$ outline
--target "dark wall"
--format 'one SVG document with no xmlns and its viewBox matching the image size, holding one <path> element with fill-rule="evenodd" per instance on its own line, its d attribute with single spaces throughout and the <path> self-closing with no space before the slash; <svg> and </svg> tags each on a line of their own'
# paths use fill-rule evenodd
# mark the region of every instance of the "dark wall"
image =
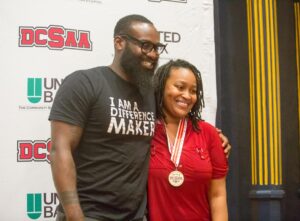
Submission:
<svg viewBox="0 0 300 221">
<path fill-rule="evenodd" d="M 236 221 L 241 220 L 246 221 L 251 220 L 251 205 L 248 195 L 251 189 L 250 121 L 249 84 L 248 45 L 247 16 L 247 11 L 246 0 L 214 0 L 215 10 L 215 28 L 218 99 L 217 125 L 222 129 L 225 135 L 229 137 L 232 148 L 231 154 L 229 159 L 230 169 L 227 182 L 230 221 Z M 277 0 L 278 35 L 280 70 L 281 104 L 282 144 L 283 170 L 283 188 L 286 193 L 285 197 L 282 203 L 283 208 L 282 215 L 284 221 L 291 221 L 300 220 L 300 200 L 297 196 L 297 191 L 300 187 L 300 162 L 298 128 L 298 102 L 297 79 L 295 57 L 295 25 L 293 4 L 293 0 Z"/>
<path fill-rule="evenodd" d="M 300 186 L 300 156 L 298 124 L 298 100 L 296 62 L 295 31 L 295 19 L 294 14 L 293 1 L 281 0 L 277 3 L 278 15 L 278 39 L 279 49 L 280 71 L 281 97 L 282 125 L 282 138 L 283 160 L 283 187 L 286 194 L 283 203 L 283 212 L 285 219 L 289 221 L 300 220 L 300 199 L 297 195 L 297 191 Z"/>
<path fill-rule="evenodd" d="M 248 194 L 250 190 L 251 179 L 250 131 L 249 77 L 248 54 L 247 29 L 247 14 L 246 1 L 236 0 L 216 0 L 215 4 L 216 51 L 218 96 L 218 105 L 217 124 L 229 138 L 232 147 L 232 151 L 229 160 L 230 170 L 227 181 L 227 185 L 230 221 L 239 220 L 247 221 L 250 217 L 250 202 L 248 198 Z"/>
</svg>

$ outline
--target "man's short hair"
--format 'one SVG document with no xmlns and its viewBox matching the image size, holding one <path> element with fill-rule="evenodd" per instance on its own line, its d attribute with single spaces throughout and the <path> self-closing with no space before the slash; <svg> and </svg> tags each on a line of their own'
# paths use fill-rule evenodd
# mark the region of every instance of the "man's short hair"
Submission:
<svg viewBox="0 0 300 221">
<path fill-rule="evenodd" d="M 132 23 L 137 22 L 147 23 L 153 25 L 153 24 L 150 20 L 143 16 L 141 15 L 134 14 L 123 17 L 119 20 L 116 25 L 114 31 L 114 37 L 121 34 L 126 34 L 130 32 L 130 28 L 132 24 Z"/>
</svg>

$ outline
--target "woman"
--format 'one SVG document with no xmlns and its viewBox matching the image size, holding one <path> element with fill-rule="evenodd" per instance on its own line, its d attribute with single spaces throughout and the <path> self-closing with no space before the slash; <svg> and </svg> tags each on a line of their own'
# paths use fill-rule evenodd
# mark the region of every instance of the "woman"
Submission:
<svg viewBox="0 0 300 221">
<path fill-rule="evenodd" d="M 202 82 L 200 74 L 196 67 L 184 60 L 172 60 L 167 63 L 158 69 L 154 77 L 154 83 L 157 106 L 157 115 L 158 119 L 156 123 L 155 134 L 151 146 L 151 152 L 148 185 L 148 193 L 149 221 L 224 221 L 228 220 L 228 216 L 226 198 L 226 176 L 228 169 L 227 160 L 223 150 L 220 138 L 215 128 L 211 125 L 201 120 L 201 111 L 204 104 Z"/>
</svg>

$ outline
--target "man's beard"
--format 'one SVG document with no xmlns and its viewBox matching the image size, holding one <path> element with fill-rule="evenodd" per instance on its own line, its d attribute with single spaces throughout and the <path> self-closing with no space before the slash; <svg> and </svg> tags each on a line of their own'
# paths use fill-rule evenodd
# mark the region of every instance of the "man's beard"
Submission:
<svg viewBox="0 0 300 221">
<path fill-rule="evenodd" d="M 155 63 L 152 69 L 148 69 L 142 66 L 142 61 L 147 59 L 147 57 L 142 56 L 138 56 L 133 53 L 132 52 L 129 48 L 127 45 L 120 60 L 120 63 L 126 74 L 129 78 L 130 82 L 137 86 L 140 90 L 140 91 L 144 91 L 144 90 L 148 91 L 152 86 L 152 79 L 154 72 L 155 69 L 157 65 L 157 61 L 155 61 Z"/>
</svg>

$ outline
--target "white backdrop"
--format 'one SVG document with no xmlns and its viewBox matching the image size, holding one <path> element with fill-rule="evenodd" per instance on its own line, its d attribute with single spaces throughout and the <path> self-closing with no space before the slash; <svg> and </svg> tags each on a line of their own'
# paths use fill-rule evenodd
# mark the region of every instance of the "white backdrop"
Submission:
<svg viewBox="0 0 300 221">
<path fill-rule="evenodd" d="M 153 21 L 160 33 L 161 41 L 168 44 L 167 51 L 161 55 L 160 64 L 164 63 L 172 58 L 183 58 L 196 65 L 202 73 L 206 106 L 203 115 L 204 119 L 214 124 L 216 109 L 216 89 L 213 0 L 8 0 L 0 0 L 0 45 L 1 113 L 1 135 L 2 144 L 0 148 L 0 219 L 5 221 L 54 220 L 56 215 L 55 210 L 58 201 L 53 184 L 48 157 L 51 146 L 48 117 L 53 98 L 64 77 L 75 70 L 110 64 L 113 57 L 113 29 L 118 19 L 129 14 L 141 14 Z"/>
</svg>

